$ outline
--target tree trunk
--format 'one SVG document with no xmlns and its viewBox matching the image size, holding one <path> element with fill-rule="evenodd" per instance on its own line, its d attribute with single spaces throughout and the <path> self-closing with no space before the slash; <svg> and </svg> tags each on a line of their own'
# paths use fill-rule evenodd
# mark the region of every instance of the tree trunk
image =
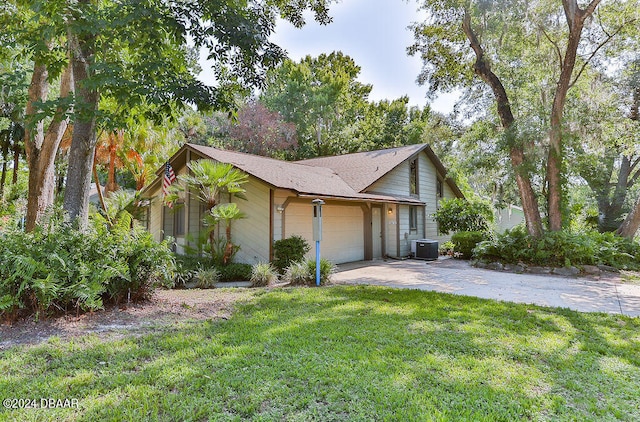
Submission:
<svg viewBox="0 0 640 422">
<path fill-rule="evenodd" d="M 44 125 L 42 120 L 37 122 L 34 133 L 27 125 L 25 132 L 25 147 L 29 172 L 27 207 L 25 230 L 32 231 L 41 218 L 47 208 L 53 204 L 55 183 L 54 165 L 56 153 L 68 122 L 64 116 L 67 110 L 61 106 L 57 110 L 45 134 Z M 34 116 L 37 111 L 34 104 L 37 101 L 43 101 L 47 99 L 49 85 L 48 80 L 48 72 L 45 65 L 35 63 L 29 90 L 29 95 L 26 110 L 27 119 Z M 70 92 L 73 82 L 70 68 L 67 68 L 61 77 L 60 98 L 66 97 Z"/>
<path fill-rule="evenodd" d="M 639 197 L 632 210 L 627 216 L 619 228 L 616 233 L 621 236 L 631 239 L 634 237 L 640 227 L 640 199 Z"/>
<path fill-rule="evenodd" d="M 4 190 L 6 180 L 7 164 L 10 143 L 11 141 L 11 131 L 12 127 L 10 126 L 8 130 L 5 133 L 4 139 L 2 141 L 2 173 L 0 177 L 0 197 L 2 197 Z"/>
<path fill-rule="evenodd" d="M 524 165 L 526 160 L 523 148 L 519 142 L 515 139 L 516 135 L 512 133 L 514 120 L 508 96 L 504 87 L 499 78 L 492 71 L 489 64 L 485 59 L 483 50 L 471 26 L 470 16 L 466 13 L 463 22 L 463 29 L 476 55 L 476 61 L 474 65 L 474 72 L 484 80 L 491 88 L 496 99 L 498 113 L 503 128 L 509 138 L 509 153 L 519 192 L 528 232 L 532 237 L 541 237 L 543 230 L 542 221 L 536 196 L 533 190 L 528 172 Z"/>
<path fill-rule="evenodd" d="M 88 224 L 89 195 L 92 173 L 92 167 L 96 144 L 96 114 L 100 97 L 98 91 L 85 86 L 85 82 L 89 79 L 91 70 L 90 65 L 93 59 L 93 53 L 95 36 L 90 34 L 80 37 L 72 35 L 70 42 L 72 56 L 71 60 L 75 84 L 76 108 L 72 140 L 69 152 L 69 163 L 63 207 L 69 219 L 77 223 L 80 228 L 84 228 Z"/>
<path fill-rule="evenodd" d="M 562 63 L 560 76 L 557 83 L 550 119 L 549 146 L 547 165 L 548 207 L 549 229 L 553 231 L 561 231 L 563 224 L 563 157 L 562 134 L 563 113 L 568 91 L 572 83 L 572 76 L 576 61 L 578 48 L 585 20 L 592 15 L 600 0 L 592 0 L 584 10 L 579 8 L 576 0 L 562 0 L 569 29 L 569 38 Z"/>
<path fill-rule="evenodd" d="M 22 150 L 18 141 L 18 139 L 14 139 L 13 148 L 13 168 L 12 181 L 12 185 L 16 184 L 18 180 L 18 175 L 20 162 L 20 158 Z M 21 137 L 24 138 L 24 135 Z"/>
<path fill-rule="evenodd" d="M 640 227 L 640 197 L 639 197 L 633 208 L 618 229 L 616 233 L 624 237 L 632 239 L 635 235 Z M 635 87 L 633 91 L 633 100 L 629 116 L 632 121 L 636 122 L 640 121 L 640 87 Z M 640 170 L 636 170 L 637 172 L 632 179 L 631 186 L 640 173 Z M 638 166 L 638 161 L 633 164 Z M 626 187 L 630 187 L 628 182 Z"/>
</svg>

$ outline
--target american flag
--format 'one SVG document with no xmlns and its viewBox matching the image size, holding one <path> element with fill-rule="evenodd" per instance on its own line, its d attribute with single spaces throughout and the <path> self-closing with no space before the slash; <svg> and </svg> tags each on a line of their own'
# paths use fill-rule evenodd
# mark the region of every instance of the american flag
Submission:
<svg viewBox="0 0 640 422">
<path fill-rule="evenodd" d="M 176 177 L 173 169 L 169 162 L 166 162 L 164 176 L 163 180 L 162 187 L 163 196 L 167 196 L 169 192 L 169 188 L 176 179 Z M 173 204 L 170 202 L 166 204 L 171 208 Z"/>
</svg>

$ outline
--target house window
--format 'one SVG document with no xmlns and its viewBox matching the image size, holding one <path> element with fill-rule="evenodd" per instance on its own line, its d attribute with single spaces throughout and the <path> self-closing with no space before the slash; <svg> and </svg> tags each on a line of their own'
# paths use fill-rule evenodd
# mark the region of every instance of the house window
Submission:
<svg viewBox="0 0 640 422">
<path fill-rule="evenodd" d="M 415 159 L 410 161 L 410 194 L 413 195 L 418 195 L 418 166 L 417 159 Z"/>
<path fill-rule="evenodd" d="M 178 203 L 180 204 L 176 204 L 176 208 L 174 214 L 174 233 L 175 237 L 181 236 L 185 236 L 185 207 L 183 203 Z"/>
<path fill-rule="evenodd" d="M 409 225 L 410 231 L 417 231 L 418 211 L 418 207 L 416 206 L 410 206 L 409 209 Z"/>
<path fill-rule="evenodd" d="M 437 180 L 437 190 L 436 195 L 437 193 L 437 199 L 439 199 L 443 198 L 443 184 L 442 180 L 438 179 Z"/>
</svg>

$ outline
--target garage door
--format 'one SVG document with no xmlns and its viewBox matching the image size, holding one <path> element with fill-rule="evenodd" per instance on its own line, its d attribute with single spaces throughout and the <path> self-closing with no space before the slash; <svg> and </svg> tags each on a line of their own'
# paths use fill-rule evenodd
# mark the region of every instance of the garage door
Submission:
<svg viewBox="0 0 640 422">
<path fill-rule="evenodd" d="M 363 212 L 360 206 L 346 206 L 329 204 L 323 206 L 323 238 L 321 244 L 321 256 L 335 263 L 358 261 L 364 259 L 364 231 Z M 289 237 L 296 234 L 305 238 L 312 247 L 308 257 L 315 257 L 315 242 L 313 242 L 312 223 L 312 204 L 300 204 L 296 203 L 288 205 L 285 211 L 285 236 Z"/>
</svg>

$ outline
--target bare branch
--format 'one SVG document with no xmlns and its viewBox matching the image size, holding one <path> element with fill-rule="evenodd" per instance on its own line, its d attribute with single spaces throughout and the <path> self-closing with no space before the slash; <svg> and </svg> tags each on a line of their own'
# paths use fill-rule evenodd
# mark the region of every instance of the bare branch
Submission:
<svg viewBox="0 0 640 422">
<path fill-rule="evenodd" d="M 583 63 L 573 81 L 570 83 L 569 87 L 571 87 L 575 84 L 582 74 L 587 66 L 602 47 L 604 47 L 608 42 L 628 25 L 635 23 L 636 19 L 631 19 L 633 20 L 627 22 L 620 26 L 611 34 L 606 37 L 592 52 L 589 56 Z"/>
<path fill-rule="evenodd" d="M 560 69 L 562 69 L 563 58 L 562 55 L 561 51 L 557 42 L 552 39 L 551 38 L 542 25 L 540 25 L 540 29 L 544 35 L 547 40 L 552 44 L 556 51 L 556 53 L 558 57 Z"/>
<path fill-rule="evenodd" d="M 593 14 L 593 13 L 598 5 L 601 1 L 602 0 L 592 0 L 588 6 L 584 9 L 583 14 L 583 19 L 585 19 Z"/>
</svg>

